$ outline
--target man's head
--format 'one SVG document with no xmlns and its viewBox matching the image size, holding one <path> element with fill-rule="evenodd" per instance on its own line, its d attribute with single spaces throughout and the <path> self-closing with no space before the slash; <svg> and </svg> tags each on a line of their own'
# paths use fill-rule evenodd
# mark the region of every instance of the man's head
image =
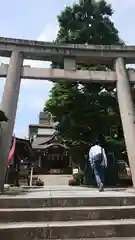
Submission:
<svg viewBox="0 0 135 240">
<path fill-rule="evenodd" d="M 96 140 L 95 141 L 95 145 L 100 145 L 100 141 L 98 139 Z"/>
</svg>

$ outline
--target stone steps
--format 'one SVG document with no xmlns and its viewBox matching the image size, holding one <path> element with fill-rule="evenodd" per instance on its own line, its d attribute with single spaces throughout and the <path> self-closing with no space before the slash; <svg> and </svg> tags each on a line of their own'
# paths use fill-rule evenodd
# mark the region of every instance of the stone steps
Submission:
<svg viewBox="0 0 135 240">
<path fill-rule="evenodd" d="M 135 235 L 135 219 L 123 219 L 125 220 L 98 221 L 69 221 L 65 222 L 61 221 L 55 222 L 36 222 L 30 223 L 26 222 L 20 223 L 10 223 L 0 224 L 0 239 L 7 239 L 14 240 L 18 240 L 18 236 L 19 236 L 19 240 L 44 239 L 57 239 L 80 238 L 97 238 L 116 237 L 134 237 Z"/>
<path fill-rule="evenodd" d="M 127 237 L 129 238 L 125 237 L 120 238 L 122 237 L 112 237 L 114 238 L 110 237 L 112 238 L 105 238 L 105 240 L 135 240 L 135 238 L 133 237 Z M 104 238 L 78 238 L 78 240 L 104 240 Z M 71 239 L 64 239 L 67 240 L 77 240 L 73 238 L 69 238 Z M 53 240 L 51 239 L 45 239 L 48 240 Z"/>
<path fill-rule="evenodd" d="M 66 207 L 44 208 L 16 208 L 0 209 L 0 222 L 24 222 L 35 222 L 54 221 L 68 221 L 73 220 L 71 221 L 92 220 L 99 220 L 128 219 L 135 219 L 135 206 L 100 206 L 98 207 Z"/>
<path fill-rule="evenodd" d="M 6 197 L 0 198 L 0 209 L 7 208 L 36 208 L 55 207 L 72 207 L 77 206 L 75 207 L 88 206 L 135 206 L 135 196 L 122 196 L 118 197 L 114 196 L 115 197 L 109 196 L 103 196 L 102 194 L 101 198 L 99 195 L 95 197 L 89 196 L 91 197 L 85 196 L 84 197 L 74 196 L 74 192 L 73 191 L 72 196 L 72 197 L 65 196 L 67 197 L 51 197 L 53 198 L 47 197 L 43 198 L 45 197 L 40 198 L 36 197 L 37 198 L 32 197 L 28 198 L 24 196 L 25 197 Z"/>
<path fill-rule="evenodd" d="M 135 240 L 135 238 L 133 237 L 113 237 L 109 238 L 105 238 L 105 240 Z M 104 238 L 78 238 L 78 240 L 104 240 Z M 77 240 L 75 238 L 71 238 L 69 239 L 63 239 L 66 240 Z M 51 239 L 45 239 L 48 240 L 53 240 Z"/>
<path fill-rule="evenodd" d="M 17 196 L 0 196 L 0 239 L 21 240 L 64 239 L 68 239 L 73 240 L 77 238 L 80 239 L 94 239 L 98 240 L 102 239 L 111 240 L 119 240 L 124 237 L 127 240 L 131 240 L 135 239 L 135 195 L 126 193 L 125 192 L 121 193 L 112 192 L 106 192 L 102 193 L 91 191 L 89 191 L 80 190 L 80 192 L 72 190 L 70 192 L 66 190 L 58 191 L 60 190 L 52 191 L 44 190 L 42 193 L 37 190 L 33 190 L 33 192 Z"/>
</svg>

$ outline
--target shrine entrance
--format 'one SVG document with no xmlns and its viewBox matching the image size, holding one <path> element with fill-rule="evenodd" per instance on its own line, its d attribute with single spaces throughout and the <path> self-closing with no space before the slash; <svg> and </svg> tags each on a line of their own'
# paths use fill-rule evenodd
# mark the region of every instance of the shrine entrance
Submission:
<svg viewBox="0 0 135 240">
<path fill-rule="evenodd" d="M 71 162 L 70 156 L 69 155 L 68 150 L 64 145 L 60 144 L 53 144 L 53 143 L 46 146 L 42 150 L 37 152 L 38 165 L 40 173 L 45 174 L 63 174 L 72 173 Z"/>
</svg>

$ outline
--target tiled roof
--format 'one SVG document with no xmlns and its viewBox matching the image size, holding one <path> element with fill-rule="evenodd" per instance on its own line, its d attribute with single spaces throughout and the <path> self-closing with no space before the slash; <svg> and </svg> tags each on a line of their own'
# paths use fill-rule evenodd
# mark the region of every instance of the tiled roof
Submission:
<svg viewBox="0 0 135 240">
<path fill-rule="evenodd" d="M 48 137 L 39 137 L 35 138 L 32 144 L 33 149 L 34 148 L 45 143 L 45 142 L 50 141 L 48 140 L 52 137 L 50 136 L 46 136 Z"/>
<path fill-rule="evenodd" d="M 29 127 L 47 127 L 45 126 L 49 127 L 53 127 L 53 125 L 51 124 L 30 124 Z"/>
<path fill-rule="evenodd" d="M 37 149 L 41 150 L 46 149 L 53 146 L 55 146 L 62 147 L 66 149 L 68 148 L 64 145 L 59 143 L 49 143 L 51 144 L 37 145 L 33 146 L 33 149 Z"/>
</svg>

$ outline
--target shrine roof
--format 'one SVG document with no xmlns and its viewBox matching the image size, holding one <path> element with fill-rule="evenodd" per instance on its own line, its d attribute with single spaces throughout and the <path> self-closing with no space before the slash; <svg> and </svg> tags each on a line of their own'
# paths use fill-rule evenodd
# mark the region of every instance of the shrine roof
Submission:
<svg viewBox="0 0 135 240">
<path fill-rule="evenodd" d="M 32 146 L 29 140 L 28 139 L 18 138 L 16 136 L 16 142 L 15 153 L 17 150 L 17 155 L 20 157 L 28 157 L 30 163 L 32 160 L 32 162 L 36 160 L 35 157 L 32 147 Z M 14 137 L 12 137 L 12 143 L 13 145 L 13 141 Z"/>
<path fill-rule="evenodd" d="M 33 140 L 32 147 L 35 148 L 37 146 L 44 144 L 53 138 L 51 137 L 53 136 L 47 136 L 43 137 L 38 137 Z"/>
<path fill-rule="evenodd" d="M 47 144 L 40 145 L 42 144 L 33 146 L 33 149 L 44 150 L 51 147 L 61 147 L 67 149 L 68 149 L 66 146 L 57 142 L 53 143 Z"/>
<path fill-rule="evenodd" d="M 49 127 L 53 128 L 53 125 L 51 124 L 46 124 L 48 123 L 44 124 L 31 124 L 30 123 L 29 128 L 32 127 L 39 127 L 44 128 L 45 127 Z"/>
</svg>

